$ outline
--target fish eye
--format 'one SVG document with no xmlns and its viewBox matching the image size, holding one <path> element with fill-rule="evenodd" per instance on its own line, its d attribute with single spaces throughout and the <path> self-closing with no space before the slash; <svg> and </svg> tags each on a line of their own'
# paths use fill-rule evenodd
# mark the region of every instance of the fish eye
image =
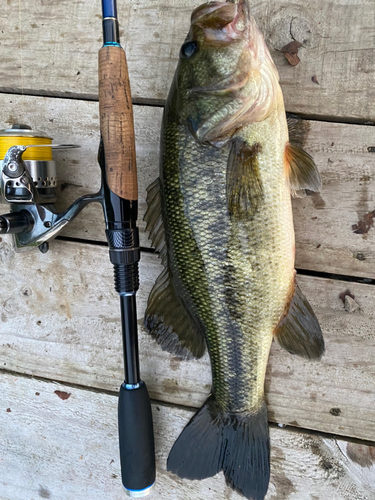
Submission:
<svg viewBox="0 0 375 500">
<path fill-rule="evenodd" d="M 182 59 L 186 59 L 192 57 L 198 50 L 198 43 L 194 41 L 188 41 L 182 45 L 180 52 L 180 56 Z"/>
</svg>

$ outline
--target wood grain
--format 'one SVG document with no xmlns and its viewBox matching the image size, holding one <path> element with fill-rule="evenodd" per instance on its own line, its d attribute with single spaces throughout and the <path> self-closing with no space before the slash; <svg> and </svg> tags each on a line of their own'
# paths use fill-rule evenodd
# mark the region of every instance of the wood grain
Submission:
<svg viewBox="0 0 375 500">
<path fill-rule="evenodd" d="M 138 201 L 138 193 L 134 125 L 129 78 L 125 53 L 123 49 L 119 47 L 110 46 L 101 48 L 99 52 L 99 108 L 101 136 L 103 140 L 105 161 L 106 178 L 109 189 L 120 197 L 129 200 Z"/>
<path fill-rule="evenodd" d="M 322 177 L 323 187 L 321 194 L 293 200 L 294 221 L 296 236 L 296 268 L 375 279 L 375 228 L 369 225 L 367 234 L 354 234 L 352 227 L 362 221 L 375 207 L 373 196 L 375 189 L 375 155 L 370 148 L 375 146 L 374 127 L 310 121 L 305 148 L 315 159 Z M 60 186 L 60 209 L 73 202 L 77 197 L 97 190 L 100 185 L 100 171 L 96 158 L 100 135 L 99 128 L 98 103 L 77 100 L 19 96 L 0 94 L 2 117 L 1 128 L 17 122 L 25 122 L 50 134 L 56 142 L 82 144 L 80 149 L 53 152 L 56 159 Z M 146 187 L 158 176 L 159 162 L 159 134 L 163 108 L 142 106 L 134 106 L 134 110 L 139 191 L 139 222 L 142 247 L 150 246 L 142 220 L 146 207 Z M 63 231 L 62 235 L 83 239 L 105 241 L 103 216 L 100 204 L 92 204 Z"/>
<path fill-rule="evenodd" d="M 47 255 L 37 252 L 15 255 L 8 237 L 0 236 L 0 416 L 0 500 L 29 500 L 39 498 L 88 500 L 119 500 L 124 496 L 119 477 L 116 410 L 117 398 L 99 391 L 116 391 L 123 378 L 119 301 L 113 287 L 112 270 L 105 246 L 54 241 Z M 272 428 L 272 477 L 267 500 L 372 500 L 375 496 L 374 446 L 302 432 L 300 428 L 375 441 L 374 373 L 375 286 L 299 275 L 298 282 L 314 308 L 323 329 L 327 350 L 322 362 L 310 363 L 292 356 L 273 344 L 266 379 L 266 392 L 270 422 L 290 425 L 289 429 Z M 19 0 L 7 0 L 1 8 L 0 53 L 2 64 L 0 79 L 0 92 L 1 128 L 20 121 L 51 134 L 57 142 L 82 144 L 81 150 L 55 152 L 60 182 L 60 210 L 81 195 L 99 189 L 100 171 L 96 159 L 100 133 L 97 80 L 97 53 L 102 43 L 100 1 L 50 2 L 43 0 L 23 0 L 19 16 Z M 375 3 L 371 0 L 255 0 L 251 7 L 277 65 L 288 111 L 331 120 L 373 124 L 375 120 L 375 44 Z M 298 268 L 375 279 L 375 230 L 372 224 L 375 182 L 374 127 L 310 121 L 305 147 L 315 158 L 323 180 L 322 194 L 293 201 L 296 236 L 296 264 Z M 137 103 L 163 104 L 175 70 L 179 49 L 188 29 L 190 13 L 203 0 L 118 0 L 122 42 L 127 54 L 133 97 Z M 156 256 L 149 253 L 142 255 L 138 313 L 142 374 L 153 398 L 169 404 L 199 407 L 209 394 L 211 379 L 208 355 L 197 361 L 184 362 L 162 351 L 143 330 L 142 322 L 147 296 L 161 268 Z M 166 472 L 165 462 L 169 449 L 193 413 L 158 403 L 154 408 L 158 470 L 158 480 L 153 498 L 183 500 L 242 499 L 226 486 L 221 474 L 202 482 L 182 481 Z M 134 111 L 139 180 L 140 220 L 145 212 L 145 188 L 157 177 L 161 107 L 135 106 Z M 89 207 L 62 233 L 68 237 L 105 242 L 102 208 L 97 204 Z M 280 49 L 293 40 L 301 42 L 298 66 L 290 66 Z M 85 386 L 88 390 L 18 377 L 7 370 Z M 341 298 L 350 292 L 359 308 L 354 313 L 346 312 Z M 141 245 L 149 246 L 141 219 Z M 61 97 L 65 99 L 14 95 L 18 93 Z M 56 391 L 69 396 L 61 400 Z M 0 205 L 0 213 L 9 209 Z"/>
<path fill-rule="evenodd" d="M 117 397 L 41 381 L 1 374 L 0 387 L 2 395 L 0 407 L 0 425 L 2 430 L 0 472 L 1 500 L 28 500 L 35 498 L 89 500 L 119 500 L 124 498 L 124 493 L 121 485 L 117 436 Z M 277 428 L 271 428 L 271 481 L 266 500 L 300 500 L 323 499 L 346 500 L 371 500 L 375 494 L 374 447 Z M 155 404 L 153 410 L 157 459 L 157 480 L 151 497 L 156 500 L 195 500 L 218 499 L 239 500 L 244 498 L 227 487 L 221 472 L 212 478 L 201 481 L 182 480 L 166 471 L 166 459 L 173 443 L 192 415 L 189 411 Z M 57 395 L 57 390 L 69 397 L 64 400 Z"/>
<path fill-rule="evenodd" d="M 117 390 L 123 378 L 119 299 L 113 288 L 112 271 L 106 248 L 90 245 L 55 241 L 46 255 L 36 252 L 15 255 L 6 239 L 0 244 L 0 366 L 5 369 L 86 386 L 109 390 Z M 373 319 L 375 315 L 375 286 L 300 276 L 298 281 L 316 313 L 322 327 L 326 343 L 326 353 L 321 362 L 309 362 L 290 355 L 273 344 L 265 383 L 270 421 L 375 441 L 375 411 L 374 404 L 375 371 L 373 361 L 375 353 Z M 138 322 L 140 333 L 141 373 L 147 384 L 152 398 L 175 404 L 199 407 L 210 392 L 211 373 L 208 355 L 197 361 L 182 361 L 161 350 L 143 329 L 143 316 L 149 292 L 161 269 L 160 263 L 155 255 L 143 254 L 140 267 L 140 290 L 137 295 Z M 347 313 L 339 296 L 348 289 L 361 309 L 354 313 Z"/>
<path fill-rule="evenodd" d="M 375 121 L 375 89 L 373 82 L 375 67 L 375 46 L 373 42 L 375 30 L 375 3 L 371 0 L 293 0 L 258 0 L 251 3 L 252 11 L 265 37 L 279 71 L 287 110 L 317 116 L 327 116 L 348 120 Z M 73 4 L 67 0 L 54 3 L 53 8 L 44 0 L 23 0 L 19 19 L 18 12 L 18 0 L 7 0 L 1 8 L 0 54 L 2 65 L 0 88 L 21 89 L 22 84 L 26 92 L 38 92 L 53 95 L 97 97 L 97 53 L 102 43 L 101 8 L 99 1 L 82 0 Z M 187 0 L 181 3 L 175 0 L 118 0 L 118 8 L 121 40 L 127 54 L 133 97 L 161 101 L 165 99 L 176 67 L 179 50 L 188 30 L 191 13 L 203 0 Z M 294 39 L 303 44 L 298 53 L 301 62 L 293 68 L 279 50 Z M 23 63 L 21 79 L 21 55 Z"/>
</svg>

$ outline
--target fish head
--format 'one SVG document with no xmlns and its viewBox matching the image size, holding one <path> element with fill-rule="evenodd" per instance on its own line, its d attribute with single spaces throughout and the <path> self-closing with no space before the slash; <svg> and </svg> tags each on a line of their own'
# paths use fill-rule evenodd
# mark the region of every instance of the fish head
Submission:
<svg viewBox="0 0 375 500">
<path fill-rule="evenodd" d="M 186 123 L 194 138 L 201 143 L 208 143 L 219 147 L 230 139 L 236 131 L 248 124 L 265 119 L 276 108 L 281 92 L 278 81 L 278 74 L 262 35 L 254 20 L 249 13 L 248 0 L 239 0 L 235 2 L 223 2 L 215 1 L 201 5 L 192 12 L 190 30 L 180 51 L 180 58 L 175 77 L 175 90 L 177 94 L 173 100 L 180 120 Z"/>
</svg>

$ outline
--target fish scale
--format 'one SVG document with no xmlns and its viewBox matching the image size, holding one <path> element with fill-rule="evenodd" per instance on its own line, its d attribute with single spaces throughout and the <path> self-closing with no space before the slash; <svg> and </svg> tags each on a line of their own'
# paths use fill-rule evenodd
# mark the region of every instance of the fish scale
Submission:
<svg viewBox="0 0 375 500">
<path fill-rule="evenodd" d="M 261 138 L 266 153 L 260 155 L 259 160 L 262 179 L 266 187 L 264 204 L 267 208 L 267 218 L 263 211 L 251 221 L 231 221 L 227 208 L 226 177 L 228 154 L 228 147 L 217 150 L 209 146 L 201 146 L 191 139 L 186 141 L 187 127 L 178 127 L 180 137 L 174 135 L 180 153 L 176 159 L 178 166 L 166 154 L 164 162 L 164 189 L 168 198 L 170 171 L 179 170 L 180 191 L 183 195 L 183 211 L 203 261 L 206 287 L 202 287 L 196 297 L 198 310 L 203 295 L 208 295 L 212 317 L 207 321 L 206 334 L 211 357 L 213 376 L 213 391 L 224 410 L 233 411 L 257 410 L 262 402 L 264 394 L 263 383 L 272 333 L 282 314 L 293 276 L 293 228 L 291 222 L 290 196 L 286 182 L 282 178 L 283 190 L 275 173 L 277 160 L 282 177 L 284 169 L 284 157 L 280 154 L 275 156 L 272 142 L 277 143 L 278 135 L 273 132 L 268 145 L 263 131 L 269 129 L 269 124 L 263 123 L 257 132 L 244 130 L 241 135 L 255 142 Z M 183 242 L 180 221 L 175 216 L 175 206 L 171 206 L 173 221 L 170 232 L 175 236 L 180 235 Z M 177 269 L 185 261 L 187 253 L 183 248 L 173 250 Z M 242 310 L 243 318 L 238 320 L 232 310 L 234 302 Z M 269 155 L 273 163 L 273 176 L 269 175 Z M 188 277 L 180 271 L 181 280 Z M 186 266 L 186 273 L 190 273 L 190 266 Z M 177 177 L 171 176 L 176 183 Z M 274 275 L 277 269 L 279 276 Z M 269 300 L 276 296 L 277 300 Z"/>
</svg>

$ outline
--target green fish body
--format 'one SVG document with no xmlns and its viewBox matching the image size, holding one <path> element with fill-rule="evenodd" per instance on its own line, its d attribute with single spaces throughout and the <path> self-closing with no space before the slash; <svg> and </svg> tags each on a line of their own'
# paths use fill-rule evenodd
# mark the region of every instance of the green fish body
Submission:
<svg viewBox="0 0 375 500">
<path fill-rule="evenodd" d="M 297 145 L 289 143 L 288 128 L 278 75 L 262 36 L 249 14 L 246 2 L 241 0 L 237 4 L 217 2 L 204 4 L 193 12 L 190 33 L 181 49 L 180 60 L 165 109 L 162 130 L 160 177 L 148 189 L 148 210 L 145 217 L 153 244 L 160 253 L 164 268 L 150 295 L 145 317 L 146 328 L 164 349 L 185 358 L 202 356 L 207 345 L 212 367 L 212 389 L 210 397 L 190 422 L 174 445 L 168 460 L 168 469 L 182 477 L 201 480 L 223 470 L 228 484 L 251 500 L 262 500 L 266 494 L 270 476 L 267 412 L 264 400 L 264 380 L 271 343 L 274 336 L 287 351 L 309 358 L 319 358 L 323 354 L 324 344 L 318 322 L 306 299 L 295 284 L 294 255 L 294 235 L 290 191 L 319 190 L 320 179 L 312 159 Z"/>
</svg>

